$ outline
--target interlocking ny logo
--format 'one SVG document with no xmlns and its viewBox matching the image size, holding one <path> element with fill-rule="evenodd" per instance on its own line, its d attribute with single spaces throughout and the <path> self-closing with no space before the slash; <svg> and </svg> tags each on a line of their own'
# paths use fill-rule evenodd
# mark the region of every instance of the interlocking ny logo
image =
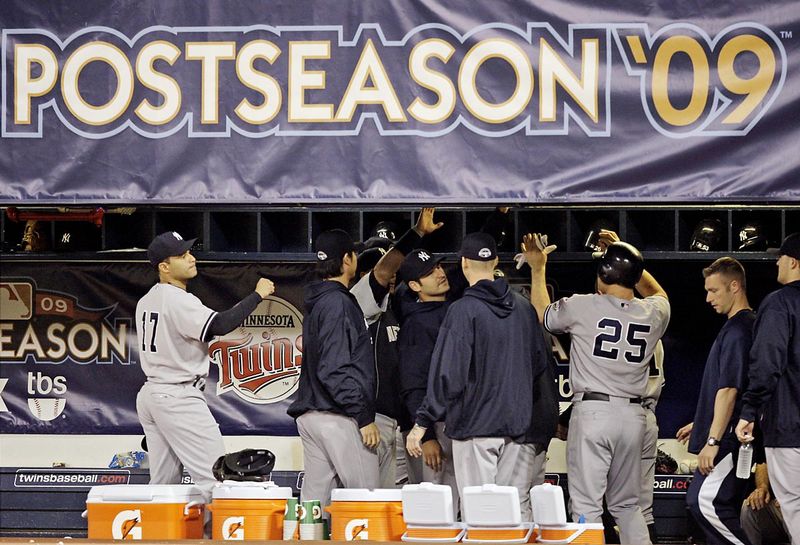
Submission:
<svg viewBox="0 0 800 545">
<path fill-rule="evenodd" d="M 418 257 L 421 261 L 425 262 L 431 258 L 430 254 L 424 251 L 420 251 L 419 253 L 418 251 Z"/>
</svg>

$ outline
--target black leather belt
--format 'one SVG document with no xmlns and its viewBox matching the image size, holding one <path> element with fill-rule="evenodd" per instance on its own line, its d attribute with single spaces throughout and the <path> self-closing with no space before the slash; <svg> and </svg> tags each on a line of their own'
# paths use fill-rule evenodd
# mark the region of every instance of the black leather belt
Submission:
<svg viewBox="0 0 800 545">
<path fill-rule="evenodd" d="M 197 376 L 193 381 L 187 381 L 181 384 L 188 384 L 197 389 L 201 391 L 205 391 L 206 382 L 205 377 L 201 376 Z"/>
<path fill-rule="evenodd" d="M 582 400 L 587 401 L 604 401 L 608 402 L 610 400 L 610 396 L 608 394 L 595 392 L 584 392 L 582 395 Z M 639 397 L 634 398 L 628 398 L 629 402 L 633 404 L 641 404 L 643 400 Z"/>
</svg>

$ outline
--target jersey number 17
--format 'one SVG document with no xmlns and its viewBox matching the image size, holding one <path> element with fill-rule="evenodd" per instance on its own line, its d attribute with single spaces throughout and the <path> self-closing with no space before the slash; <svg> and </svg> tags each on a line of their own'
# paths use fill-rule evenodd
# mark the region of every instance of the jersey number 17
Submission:
<svg viewBox="0 0 800 545">
<path fill-rule="evenodd" d="M 150 342 L 149 343 L 149 352 L 157 352 L 156 340 L 156 336 L 159 314 L 156 312 L 149 312 L 145 311 L 142 315 L 142 343 L 141 348 L 143 352 L 148 352 L 148 346 L 146 341 L 149 335 Z M 148 333 L 148 326 L 152 327 Z"/>
</svg>

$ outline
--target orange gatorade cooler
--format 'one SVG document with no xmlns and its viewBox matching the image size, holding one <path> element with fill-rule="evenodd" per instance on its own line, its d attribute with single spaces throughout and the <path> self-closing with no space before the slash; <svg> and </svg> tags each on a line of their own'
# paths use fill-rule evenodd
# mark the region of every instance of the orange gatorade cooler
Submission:
<svg viewBox="0 0 800 545">
<path fill-rule="evenodd" d="M 521 521 L 519 493 L 516 487 L 491 484 L 485 484 L 481 486 L 464 487 L 462 499 L 462 514 L 467 527 L 467 533 L 462 542 L 469 543 L 499 542 L 510 543 L 528 543 L 533 533 L 533 524 Z"/>
<path fill-rule="evenodd" d="M 401 489 L 333 489 L 331 496 L 331 505 L 325 509 L 331 514 L 331 540 L 345 541 L 358 540 L 383 541 L 400 541 L 406 529 L 403 517 Z"/>
<path fill-rule="evenodd" d="M 561 544 L 602 545 L 605 543 L 603 525 L 600 523 L 565 523 L 567 524 L 556 526 L 539 526 L 540 535 L 536 542 L 542 543 Z"/>
<path fill-rule="evenodd" d="M 280 487 L 271 482 L 249 482 L 225 481 L 215 487 L 212 496 L 213 500 L 210 509 L 212 513 L 212 539 L 217 540 L 281 540 L 283 536 L 283 522 L 287 499 L 292 497 L 292 489 L 288 487 Z"/>
<path fill-rule="evenodd" d="M 440 543 L 460 541 L 465 532 L 465 525 L 455 521 L 453 506 L 452 490 L 450 486 L 426 482 L 418 484 L 404 485 L 401 491 L 403 515 L 407 528 L 401 539 L 407 542 Z"/>
<path fill-rule="evenodd" d="M 200 490 L 192 485 L 108 485 L 91 487 L 87 498 L 88 532 L 88 539 L 168 540 L 203 538 L 204 506 Z"/>
</svg>

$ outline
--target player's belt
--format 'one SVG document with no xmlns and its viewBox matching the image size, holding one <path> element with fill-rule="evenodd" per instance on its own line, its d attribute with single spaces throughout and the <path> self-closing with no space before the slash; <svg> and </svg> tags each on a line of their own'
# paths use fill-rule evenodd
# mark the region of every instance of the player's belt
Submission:
<svg viewBox="0 0 800 545">
<path fill-rule="evenodd" d="M 581 394 L 581 400 L 588 401 L 604 401 L 608 402 L 611 396 L 607 395 L 609 394 L 594 392 L 585 392 Z M 631 404 L 642 404 L 642 398 L 638 397 L 632 398 L 627 398 Z"/>
<path fill-rule="evenodd" d="M 178 384 L 183 385 L 189 385 L 201 391 L 204 391 L 206 384 L 205 377 L 201 376 L 197 376 L 192 380 L 186 381 Z"/>
</svg>

